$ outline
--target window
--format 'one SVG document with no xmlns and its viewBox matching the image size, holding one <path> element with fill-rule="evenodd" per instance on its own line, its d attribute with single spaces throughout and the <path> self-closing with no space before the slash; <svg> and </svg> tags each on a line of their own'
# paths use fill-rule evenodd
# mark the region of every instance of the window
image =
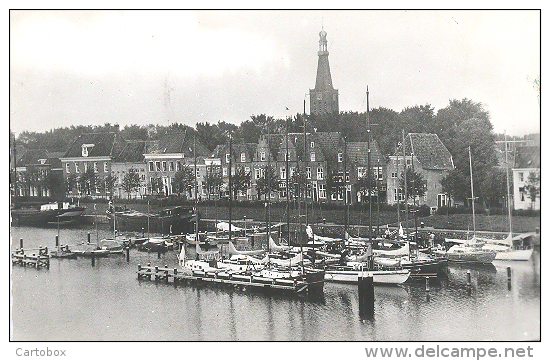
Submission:
<svg viewBox="0 0 550 361">
<path fill-rule="evenodd" d="M 227 167 L 223 167 L 222 171 L 222 175 L 225 176 L 229 175 L 228 174 L 228 172 Z"/>
<path fill-rule="evenodd" d="M 264 152 L 260 152 L 260 161 L 265 161 L 266 159 L 266 153 Z"/>
<path fill-rule="evenodd" d="M 75 167 L 75 172 L 78 173 L 80 172 L 79 167 L 79 163 L 74 162 L 76 163 L 74 163 Z"/>
<path fill-rule="evenodd" d="M 392 172 L 391 174 L 391 178 L 397 178 L 397 172 Z"/>
<path fill-rule="evenodd" d="M 338 153 L 338 162 L 341 163 L 343 162 L 343 153 Z"/>
<path fill-rule="evenodd" d="M 248 167 L 243 168 L 245 169 L 245 174 L 250 174 L 250 169 L 251 171 L 250 167 L 246 166 Z"/>
<path fill-rule="evenodd" d="M 228 163 L 230 163 L 230 154 L 226 154 L 225 158 L 225 162 Z"/>
<path fill-rule="evenodd" d="M 350 173 L 348 170 L 346 173 L 346 177 L 345 181 L 348 182 L 350 182 Z"/>
<path fill-rule="evenodd" d="M 247 162 L 246 161 L 246 155 L 243 151 L 243 153 L 241 153 L 241 163 Z"/>
<path fill-rule="evenodd" d="M 108 173 L 108 163 L 106 162 L 104 162 L 104 172 L 107 173 Z"/>
<path fill-rule="evenodd" d="M 174 163 L 175 162 L 171 161 L 169 163 L 169 171 L 174 171 Z"/>
<path fill-rule="evenodd" d="M 98 173 L 98 167 L 97 162 L 94 162 L 93 164 L 94 172 Z"/>
<path fill-rule="evenodd" d="M 318 192 L 319 198 L 323 198 L 326 199 L 326 185 L 324 184 L 319 184 L 318 187 Z"/>
<path fill-rule="evenodd" d="M 88 170 L 88 163 L 86 162 L 84 162 L 84 172 L 85 174 Z"/>
<path fill-rule="evenodd" d="M 260 169 L 255 169 L 255 179 L 258 179 L 263 178 L 263 173 L 264 173 L 262 168 L 258 168 Z"/>
<path fill-rule="evenodd" d="M 182 169 L 182 165 L 181 161 L 177 161 L 176 166 L 176 170 L 179 171 Z"/>
<path fill-rule="evenodd" d="M 366 168 L 364 167 L 357 167 L 357 170 L 358 178 L 363 178 L 366 174 Z"/>
<path fill-rule="evenodd" d="M 307 179 L 311 179 L 312 174 L 311 171 L 311 167 L 306 167 L 306 175 Z"/>
<path fill-rule="evenodd" d="M 285 169 L 284 167 L 280 169 L 280 178 L 282 179 L 286 179 L 286 167 Z"/>
<path fill-rule="evenodd" d="M 284 158 L 285 163 L 286 161 L 290 161 L 290 155 L 289 153 L 285 153 Z"/>
<path fill-rule="evenodd" d="M 295 168 L 291 167 L 289 170 L 289 178 L 292 178 L 295 172 Z"/>
<path fill-rule="evenodd" d="M 164 161 L 162 163 L 162 169 L 163 171 L 167 171 L 167 163 L 168 162 Z"/>
<path fill-rule="evenodd" d="M 154 166 L 154 162 L 150 161 L 149 164 L 149 171 L 153 172 L 155 170 Z"/>
<path fill-rule="evenodd" d="M 524 173 L 522 172 L 520 172 L 518 173 L 519 177 L 519 181 L 522 182 L 524 181 Z"/>
<path fill-rule="evenodd" d="M 525 188 L 523 187 L 519 187 L 520 196 L 520 200 L 523 201 L 525 201 Z M 520 174 L 522 174 L 521 172 Z"/>
<path fill-rule="evenodd" d="M 310 143 L 310 147 L 313 148 L 314 148 L 315 143 L 313 141 Z"/>
<path fill-rule="evenodd" d="M 311 152 L 310 155 L 310 161 L 315 162 L 316 160 L 315 152 Z"/>
<path fill-rule="evenodd" d="M 161 171 L 161 163 L 160 161 L 156 161 L 156 171 Z"/>
<path fill-rule="evenodd" d="M 65 167 L 66 165 L 66 173 L 70 173 L 70 164 L 68 163 L 66 163 Z"/>
<path fill-rule="evenodd" d="M 407 165 L 411 165 L 411 159 L 407 159 L 406 162 Z"/>
<path fill-rule="evenodd" d="M 321 179 L 320 180 L 324 179 L 324 174 L 323 169 L 322 167 L 318 167 L 317 170 L 317 179 Z"/>
</svg>

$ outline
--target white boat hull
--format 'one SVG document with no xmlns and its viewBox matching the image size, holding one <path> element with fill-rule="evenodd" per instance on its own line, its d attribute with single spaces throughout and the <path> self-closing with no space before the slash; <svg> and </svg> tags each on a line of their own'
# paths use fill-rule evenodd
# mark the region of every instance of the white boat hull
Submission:
<svg viewBox="0 0 550 361">
<path fill-rule="evenodd" d="M 495 260 L 501 260 L 522 261 L 527 261 L 532 257 L 533 249 L 527 249 L 525 250 L 513 250 L 501 252 L 498 252 L 496 255 Z"/>
<path fill-rule="evenodd" d="M 367 272 L 373 275 L 373 283 L 378 284 L 394 285 L 401 284 L 407 281 L 410 276 L 410 271 L 406 270 L 399 270 L 395 271 L 369 271 Z M 357 284 L 359 275 L 363 271 L 357 270 L 358 271 L 336 270 L 325 270 L 325 281 L 329 282 L 344 283 L 350 283 Z"/>
</svg>

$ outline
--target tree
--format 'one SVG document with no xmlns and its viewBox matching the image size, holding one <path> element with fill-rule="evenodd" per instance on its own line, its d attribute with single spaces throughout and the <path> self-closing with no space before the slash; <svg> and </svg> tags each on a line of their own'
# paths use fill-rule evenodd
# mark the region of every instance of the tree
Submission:
<svg viewBox="0 0 550 361">
<path fill-rule="evenodd" d="M 160 194 L 163 188 L 162 180 L 161 178 L 153 177 L 150 180 L 150 182 L 148 184 L 149 191 L 152 193 Z"/>
<path fill-rule="evenodd" d="M 205 185 L 206 191 L 207 189 L 209 199 L 212 194 L 219 194 L 223 183 L 223 179 L 221 175 L 220 169 L 218 167 L 215 169 L 211 169 L 207 172 L 204 183 Z"/>
<path fill-rule="evenodd" d="M 184 165 L 174 174 L 174 180 L 172 185 L 173 189 L 178 195 L 178 196 L 182 193 L 187 192 L 187 193 L 191 199 L 192 195 L 192 190 L 195 185 L 195 177 L 194 173 L 193 168 L 188 165 Z"/>
<path fill-rule="evenodd" d="M 119 179 L 115 176 L 111 174 L 110 174 L 105 177 L 101 183 L 102 188 L 105 193 L 113 194 L 114 187 L 118 180 Z"/>
<path fill-rule="evenodd" d="M 333 170 L 327 179 L 327 187 L 331 195 L 334 194 L 339 194 L 343 195 L 345 191 L 345 185 L 343 177 L 343 173 L 339 173 L 338 170 Z"/>
<path fill-rule="evenodd" d="M 536 200 L 537 198 L 540 194 L 540 169 L 537 169 L 537 170 L 530 172 L 527 181 L 527 185 L 526 183 L 525 189 L 528 193 L 532 204 L 532 208 L 534 209 Z"/>
<path fill-rule="evenodd" d="M 497 206 L 501 204 L 505 205 L 507 203 L 502 201 L 504 200 L 508 193 L 506 189 L 506 174 L 505 170 L 500 168 L 495 167 L 489 171 L 484 179 L 481 184 L 481 192 L 488 206 Z"/>
<path fill-rule="evenodd" d="M 260 199 L 262 195 L 267 195 L 267 193 L 277 192 L 280 190 L 280 186 L 276 176 L 275 171 L 272 167 L 265 167 L 263 176 L 256 181 L 256 190 L 258 195 L 258 199 Z"/>
<path fill-rule="evenodd" d="M 122 186 L 123 190 L 127 193 L 128 199 L 130 198 L 132 192 L 137 191 L 137 190 L 141 184 L 139 174 L 137 170 L 133 168 L 130 168 L 126 174 L 124 176 L 122 180 Z"/>
<path fill-rule="evenodd" d="M 413 171 L 412 168 L 407 168 L 406 171 L 407 189 L 406 187 L 407 193 L 407 197 L 414 200 L 417 197 L 421 197 L 425 195 L 427 189 L 426 182 L 423 178 L 421 174 Z M 402 172 L 400 179 L 400 187 L 405 190 L 405 172 Z"/>
<path fill-rule="evenodd" d="M 98 178 L 96 172 L 92 167 L 88 167 L 87 170 L 78 177 L 78 182 L 80 189 L 83 194 L 90 195 L 97 190 Z"/>
<path fill-rule="evenodd" d="M 250 172 L 245 172 L 245 169 L 243 167 L 239 167 L 236 172 L 232 176 L 232 190 L 234 199 L 237 199 L 237 195 L 239 191 L 244 193 L 248 190 L 250 186 L 251 176 Z"/>
<path fill-rule="evenodd" d="M 50 190 L 52 198 L 57 199 L 62 199 L 64 196 L 63 180 L 63 176 L 61 172 L 54 172 L 50 170 L 47 174 L 44 184 L 46 188 Z"/>
<path fill-rule="evenodd" d="M 371 196 L 374 195 L 374 191 L 376 188 L 377 184 L 376 180 L 372 171 L 365 173 L 365 175 L 357 179 L 355 186 L 357 191 L 361 196 L 363 200 L 370 194 Z M 369 198 L 368 197 L 370 203 L 370 196 Z"/>
<path fill-rule="evenodd" d="M 293 198 L 298 198 L 305 199 L 306 192 L 310 185 L 310 181 L 307 178 L 305 171 L 298 169 L 292 176 L 289 180 L 290 192 L 290 196 Z"/>
</svg>

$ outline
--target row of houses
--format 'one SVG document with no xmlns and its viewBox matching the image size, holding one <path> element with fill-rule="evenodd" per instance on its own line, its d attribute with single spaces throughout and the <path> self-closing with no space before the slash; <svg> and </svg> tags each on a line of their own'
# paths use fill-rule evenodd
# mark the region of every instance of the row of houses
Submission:
<svg viewBox="0 0 550 361">
<path fill-rule="evenodd" d="M 298 182 L 302 183 L 303 195 L 308 201 L 323 202 L 355 203 L 364 201 L 368 194 L 358 181 L 367 175 L 367 168 L 372 170 L 371 196 L 391 205 L 404 200 L 404 193 L 400 185 L 400 178 L 405 166 L 413 168 L 426 181 L 426 194 L 416 200 L 418 204 L 436 208 L 449 205 L 451 201 L 442 189 L 441 181 L 454 167 L 451 155 L 436 134 L 416 133 L 408 134 L 402 146 L 393 154 L 387 156 L 381 153 L 376 141 L 364 142 L 347 142 L 339 132 L 323 132 L 262 135 L 257 143 L 245 143 L 235 140 L 230 143 L 219 145 L 211 152 L 190 133 L 170 133 L 156 141 L 125 140 L 116 132 L 83 134 L 73 141 L 66 152 L 56 158 L 44 151 L 26 151 L 17 161 L 18 195 L 33 196 L 53 196 L 50 182 L 28 181 L 28 170 L 38 168 L 43 179 L 50 172 L 57 172 L 66 184 L 65 190 L 68 197 L 109 197 L 109 187 L 101 185 L 110 177 L 116 180 L 112 191 L 116 197 L 142 197 L 152 194 L 168 196 L 180 192 L 175 185 L 176 172 L 186 167 L 196 173 L 197 193 L 193 186 L 189 190 L 189 197 L 203 199 L 228 196 L 229 166 L 235 175 L 240 169 L 250 177 L 249 186 L 237 192 L 237 199 L 244 200 L 263 199 L 262 183 L 268 171 L 275 176 L 277 186 L 269 196 L 272 201 L 286 200 L 288 190 L 294 194 Z M 92 189 L 83 190 L 78 182 L 69 181 L 87 172 L 91 167 L 98 180 Z M 139 186 L 128 195 L 122 186 L 123 179 L 132 170 L 139 175 Z M 207 185 L 207 177 L 216 173 L 222 180 L 220 189 L 214 193 Z M 521 185 L 521 172 L 514 170 L 517 184 Z M 518 190 L 517 197 L 521 198 L 527 192 Z M 525 171 L 523 177 L 524 183 L 529 175 Z M 522 204 L 515 202 L 516 208 L 521 208 Z"/>
</svg>

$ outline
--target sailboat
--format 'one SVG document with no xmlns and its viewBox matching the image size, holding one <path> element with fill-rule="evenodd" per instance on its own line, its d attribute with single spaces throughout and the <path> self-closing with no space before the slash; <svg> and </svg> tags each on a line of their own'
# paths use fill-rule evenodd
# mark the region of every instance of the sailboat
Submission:
<svg viewBox="0 0 550 361">
<path fill-rule="evenodd" d="M 497 252 L 495 259 L 496 260 L 528 261 L 532 257 L 533 247 L 526 248 L 522 249 L 514 246 L 514 242 L 518 242 L 523 241 L 524 237 L 522 234 L 513 238 L 512 229 L 511 200 L 510 194 L 508 160 L 507 153 L 508 155 L 506 136 L 505 134 L 505 158 L 506 168 L 507 206 L 508 210 L 509 232 L 508 236 L 503 240 L 497 240 L 485 239 L 486 244 L 482 248 L 495 251 Z"/>
<path fill-rule="evenodd" d="M 496 258 L 496 252 L 493 250 L 483 249 L 485 242 L 476 236 L 475 227 L 475 201 L 473 183 L 472 161 L 471 156 L 471 150 L 469 146 L 469 156 L 471 185 L 472 207 L 473 231 L 473 237 L 468 240 L 459 240 L 460 243 L 455 245 L 448 249 L 445 255 L 449 262 L 454 262 L 473 263 L 490 264 Z M 457 240 L 450 239 L 446 239 L 446 242 L 452 242 Z"/>
</svg>

